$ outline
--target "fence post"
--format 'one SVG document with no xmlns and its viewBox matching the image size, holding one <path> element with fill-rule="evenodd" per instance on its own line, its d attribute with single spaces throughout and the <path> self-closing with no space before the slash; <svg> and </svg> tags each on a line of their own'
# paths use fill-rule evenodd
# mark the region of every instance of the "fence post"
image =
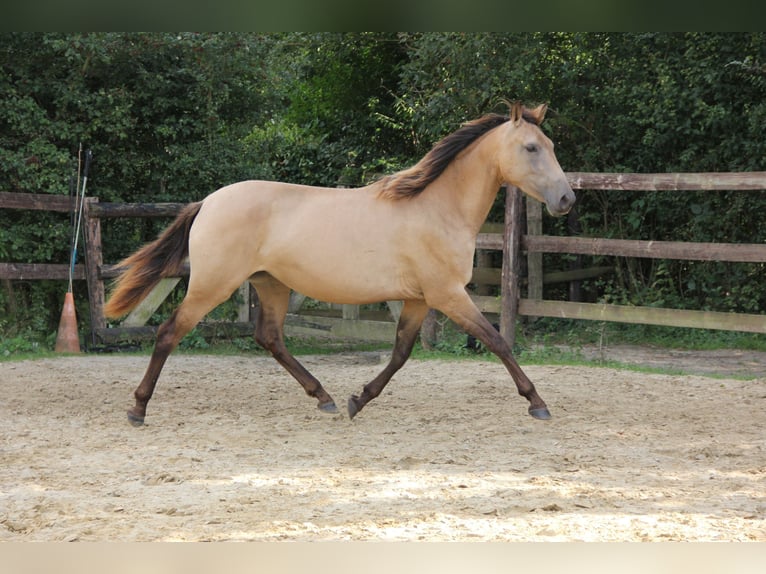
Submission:
<svg viewBox="0 0 766 574">
<path fill-rule="evenodd" d="M 354 321 L 359 320 L 360 316 L 360 305 L 342 304 L 342 318 L 345 320 L 350 320 Z"/>
<path fill-rule="evenodd" d="M 518 313 L 520 287 L 521 227 L 522 195 L 520 190 L 515 186 L 507 185 L 506 189 L 502 269 L 500 334 L 512 348 L 515 341 L 515 329 Z"/>
<path fill-rule="evenodd" d="M 99 202 L 97 197 L 85 198 L 83 209 L 84 221 L 85 257 L 86 276 L 90 311 L 91 333 L 91 340 L 94 345 L 98 342 L 98 332 L 106 327 L 106 321 L 104 315 L 105 289 L 100 274 L 103 261 L 100 218 L 96 215 L 91 213 L 91 207 Z"/>
<path fill-rule="evenodd" d="M 529 252 L 527 255 L 527 298 L 534 300 L 543 300 L 543 254 L 539 252 Z M 525 196 L 527 235 L 542 235 L 543 220 L 542 217 L 542 203 L 527 196 Z M 528 320 L 535 320 L 537 317 L 527 317 Z"/>
<path fill-rule="evenodd" d="M 238 293 L 241 300 L 238 305 L 238 316 L 237 321 L 243 323 L 250 322 L 250 285 L 249 281 L 245 281 L 238 289 Z"/>
</svg>

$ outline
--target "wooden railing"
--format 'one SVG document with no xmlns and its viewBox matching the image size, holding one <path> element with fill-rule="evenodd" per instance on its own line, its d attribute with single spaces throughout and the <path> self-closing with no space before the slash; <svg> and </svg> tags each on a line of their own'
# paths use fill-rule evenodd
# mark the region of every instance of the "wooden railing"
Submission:
<svg viewBox="0 0 766 574">
<path fill-rule="evenodd" d="M 520 315 L 650 324 L 766 333 L 766 315 L 684 310 L 545 300 L 541 297 L 544 277 L 553 278 L 542 270 L 542 253 L 553 253 L 715 261 L 766 263 L 766 244 L 736 244 L 625 240 L 590 237 L 555 237 L 541 235 L 541 204 L 531 200 L 523 210 L 522 195 L 518 189 L 510 188 L 506 191 L 505 222 L 501 232 L 479 233 L 476 244 L 477 249 L 502 251 L 502 268 L 500 272 L 501 297 L 475 295 L 474 299 L 484 312 L 499 314 L 501 333 L 509 342 L 513 342 L 516 321 Z M 105 292 L 104 282 L 115 275 L 115 268 L 102 262 L 101 219 L 113 217 L 164 217 L 176 215 L 185 204 L 179 203 L 142 204 L 100 203 L 97 198 L 86 198 L 84 207 L 85 265 L 75 265 L 74 277 L 87 280 L 92 334 L 95 341 L 115 341 L 122 337 L 149 336 L 154 332 L 152 327 L 108 328 L 103 313 Z M 572 188 L 584 193 L 592 190 L 677 191 L 700 190 L 713 192 L 723 190 L 765 191 L 766 187 L 766 172 L 737 173 L 627 174 L 567 173 Z M 58 263 L 0 263 L 0 279 L 67 279 L 69 265 Z M 61 196 L 0 192 L 0 208 L 49 210 L 67 212 L 71 209 L 70 198 Z M 566 272 L 558 279 L 572 280 L 602 273 L 608 269 L 602 268 Z M 395 331 L 392 325 L 376 332 L 375 338 L 386 337 Z M 497 271 L 477 271 L 475 279 L 479 283 Z M 240 322 L 243 331 L 252 329 L 252 322 L 245 313 Z M 317 320 L 317 328 L 331 334 L 330 322 Z M 346 325 L 358 318 L 358 313 L 345 309 Z M 527 258 L 528 278 L 521 277 L 522 258 Z M 310 329 L 313 324 L 297 321 L 295 329 Z M 527 297 L 521 297 L 522 283 L 526 278 Z M 522 235 L 523 217 L 527 219 L 528 233 Z M 391 305 L 391 315 L 396 316 L 396 305 Z"/>
<path fill-rule="evenodd" d="M 560 253 L 691 260 L 766 263 L 766 244 L 737 244 L 626 240 L 589 237 L 557 237 L 518 233 L 522 226 L 521 192 L 510 187 L 506 200 L 506 235 L 479 234 L 476 248 L 504 250 L 504 277 L 508 276 L 508 283 L 504 280 L 502 302 L 478 298 L 484 311 L 501 313 L 501 333 L 511 343 L 514 339 L 514 328 L 518 315 L 566 318 L 766 333 L 766 315 L 702 311 L 543 300 L 541 288 L 537 290 L 538 297 L 521 297 L 520 257 L 537 257 L 544 253 Z M 766 171 L 735 173 L 621 174 L 567 173 L 571 187 L 586 193 L 590 190 L 679 191 L 718 191 L 731 190 L 764 192 L 766 188 Z M 542 209 L 538 202 L 527 202 L 528 212 Z M 528 213 L 528 219 L 535 220 L 539 215 Z"/>
<path fill-rule="evenodd" d="M 44 194 L 39 194 L 0 192 L 0 208 L 70 213 L 73 207 L 73 200 L 66 196 L 59 196 Z M 58 280 L 68 279 L 70 267 L 67 263 L 56 264 L 46 263 L 0 263 L 0 279 L 19 280 L 30 280 L 51 279 Z M 73 279 L 81 280 L 85 278 L 85 268 L 83 264 L 77 264 L 74 269 Z"/>
</svg>

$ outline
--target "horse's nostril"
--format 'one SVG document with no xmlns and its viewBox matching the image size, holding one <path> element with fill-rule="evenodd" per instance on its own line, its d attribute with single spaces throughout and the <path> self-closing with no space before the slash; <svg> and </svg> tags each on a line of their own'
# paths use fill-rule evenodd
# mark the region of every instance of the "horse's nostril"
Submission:
<svg viewBox="0 0 766 574">
<path fill-rule="evenodd" d="M 574 194 L 565 194 L 561 199 L 559 205 L 560 211 L 564 213 L 569 212 L 575 203 L 575 199 Z"/>
</svg>

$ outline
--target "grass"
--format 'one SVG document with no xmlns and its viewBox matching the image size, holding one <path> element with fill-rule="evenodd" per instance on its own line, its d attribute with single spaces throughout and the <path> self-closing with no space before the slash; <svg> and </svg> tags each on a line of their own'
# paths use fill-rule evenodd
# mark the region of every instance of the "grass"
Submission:
<svg viewBox="0 0 766 574">
<path fill-rule="evenodd" d="M 642 325 L 546 318 L 541 318 L 526 327 L 521 338 L 532 343 L 568 345 L 574 347 L 586 345 L 637 345 L 671 349 L 697 350 L 730 349 L 766 351 L 766 335 L 753 333 Z"/>
<path fill-rule="evenodd" d="M 646 367 L 617 362 L 586 358 L 581 350 L 586 346 L 632 345 L 700 351 L 719 349 L 766 351 L 766 335 L 757 334 L 607 323 L 544 318 L 518 328 L 514 350 L 515 357 L 522 365 L 556 365 L 612 367 L 646 373 L 685 374 L 679 369 Z M 433 350 L 424 350 L 420 343 L 415 346 L 411 357 L 422 360 L 499 360 L 488 352 L 476 352 L 466 347 L 466 335 L 449 323 L 444 323 L 439 341 Z M 244 354 L 269 356 L 267 352 L 258 346 L 252 337 L 220 338 L 209 342 L 193 331 L 184 339 L 176 352 L 182 354 L 198 354 L 227 356 Z M 288 349 L 297 356 L 305 355 L 371 351 L 390 352 L 393 343 L 370 343 L 331 341 L 325 339 L 287 338 Z M 32 341 L 20 335 L 0 340 L 0 361 L 11 361 L 57 357 L 61 355 L 52 352 L 55 336 L 44 341 Z M 149 356 L 154 343 L 148 342 L 143 344 L 109 349 L 83 349 L 87 352 L 120 352 Z"/>
</svg>

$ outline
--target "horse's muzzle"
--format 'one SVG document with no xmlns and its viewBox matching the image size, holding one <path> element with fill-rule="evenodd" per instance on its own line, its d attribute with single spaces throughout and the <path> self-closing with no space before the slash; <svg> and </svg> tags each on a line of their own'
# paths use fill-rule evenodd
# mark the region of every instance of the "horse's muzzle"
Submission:
<svg viewBox="0 0 766 574">
<path fill-rule="evenodd" d="M 561 196 L 557 202 L 550 202 L 546 204 L 548 210 L 551 215 L 559 217 L 565 215 L 571 211 L 576 201 L 576 197 L 573 191 L 570 189 Z"/>
</svg>

